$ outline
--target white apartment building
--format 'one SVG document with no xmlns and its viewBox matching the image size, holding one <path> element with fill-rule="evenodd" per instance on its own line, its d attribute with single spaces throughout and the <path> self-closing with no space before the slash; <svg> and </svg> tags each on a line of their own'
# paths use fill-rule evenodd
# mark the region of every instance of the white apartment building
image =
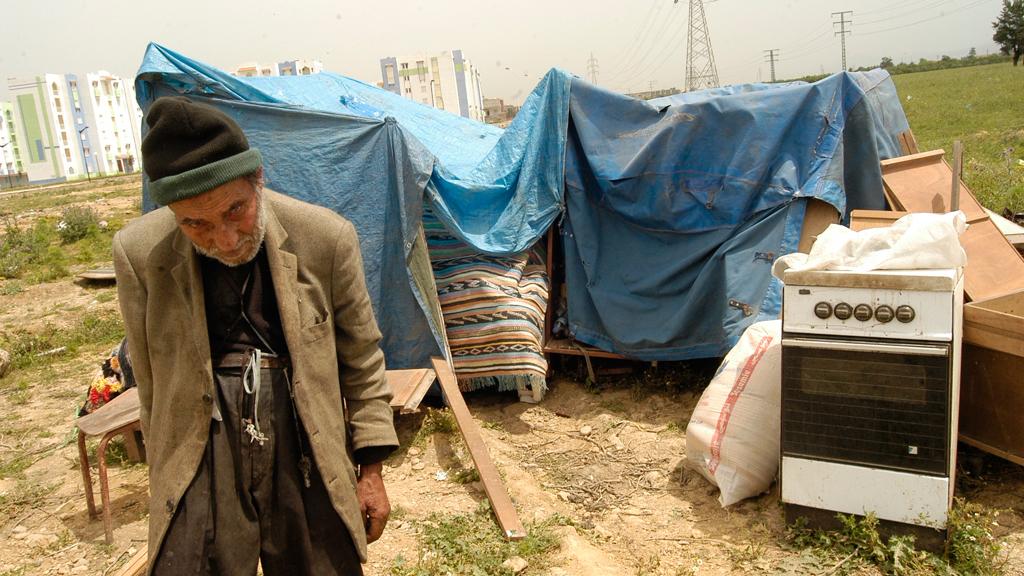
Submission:
<svg viewBox="0 0 1024 576">
<path fill-rule="evenodd" d="M 82 143 L 90 174 L 109 174 L 137 172 L 141 169 L 140 154 L 142 113 L 136 102 L 134 87 L 130 81 L 102 70 L 85 74 L 86 81 L 81 85 L 81 104 L 84 109 L 87 128 L 83 133 Z"/>
<path fill-rule="evenodd" d="M 0 177 L 12 176 L 21 173 L 24 169 L 21 162 L 21 152 L 18 139 L 15 133 L 14 108 L 10 102 L 0 102 Z M 0 178 L 0 187 L 4 181 Z"/>
<path fill-rule="evenodd" d="M 317 74 L 323 72 L 323 64 L 320 60 L 298 59 L 296 60 L 288 60 L 274 64 L 261 64 L 255 61 L 243 63 L 237 67 L 233 74 L 240 77 L 277 76 L 292 76 Z"/>
<path fill-rule="evenodd" d="M 23 170 L 31 182 L 70 180 L 113 174 L 140 171 L 139 147 L 142 114 L 137 105 L 132 83 L 105 71 L 86 74 L 84 83 L 74 74 L 48 74 L 28 80 L 9 79 L 9 88 L 13 97 L 13 118 Z"/>
<path fill-rule="evenodd" d="M 380 60 L 382 79 L 381 87 L 414 101 L 482 122 L 485 118 L 482 93 L 479 81 L 479 73 L 469 60 L 464 57 L 461 50 L 453 50 L 432 54 L 422 54 L 404 58 L 388 57 Z"/>
<path fill-rule="evenodd" d="M 84 125 L 84 118 L 72 111 L 72 89 L 77 95 L 77 83 L 74 75 L 45 74 L 31 79 L 9 79 L 9 89 L 13 98 L 15 135 L 20 144 L 23 166 L 30 182 L 54 181 L 77 178 L 83 174 L 81 149 L 78 139 L 78 127 Z"/>
</svg>

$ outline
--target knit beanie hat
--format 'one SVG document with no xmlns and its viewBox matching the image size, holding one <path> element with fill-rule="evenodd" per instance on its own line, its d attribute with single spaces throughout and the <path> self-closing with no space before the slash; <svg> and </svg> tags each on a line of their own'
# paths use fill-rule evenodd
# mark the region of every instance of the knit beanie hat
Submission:
<svg viewBox="0 0 1024 576">
<path fill-rule="evenodd" d="M 263 165 L 258 149 L 249 148 L 247 139 L 238 124 L 222 112 L 208 105 L 195 102 L 181 96 L 157 98 L 145 116 L 149 129 L 141 145 L 144 169 L 150 180 L 150 192 L 156 204 L 165 205 L 201 194 L 237 178 L 253 173 Z"/>
</svg>

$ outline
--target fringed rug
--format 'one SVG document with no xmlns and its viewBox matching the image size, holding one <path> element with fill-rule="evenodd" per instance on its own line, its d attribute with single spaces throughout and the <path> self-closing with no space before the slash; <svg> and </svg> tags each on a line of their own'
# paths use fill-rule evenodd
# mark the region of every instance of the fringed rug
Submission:
<svg viewBox="0 0 1024 576">
<path fill-rule="evenodd" d="M 547 363 L 542 350 L 542 336 L 549 286 L 542 253 L 536 249 L 505 257 L 488 256 L 475 252 L 467 245 L 450 235 L 443 225 L 429 214 L 424 215 L 424 226 L 432 265 L 454 365 L 461 389 L 467 391 L 496 386 L 498 390 L 519 390 L 523 399 L 539 400 L 546 388 Z"/>
</svg>

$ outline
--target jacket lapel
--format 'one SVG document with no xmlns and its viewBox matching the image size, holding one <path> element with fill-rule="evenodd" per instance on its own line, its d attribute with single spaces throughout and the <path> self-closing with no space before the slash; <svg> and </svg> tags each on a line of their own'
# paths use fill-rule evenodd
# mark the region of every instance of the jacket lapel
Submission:
<svg viewBox="0 0 1024 576">
<path fill-rule="evenodd" d="M 180 230 L 176 230 L 172 248 L 177 252 L 176 263 L 171 272 L 179 293 L 183 295 L 186 304 L 193 329 L 189 331 L 193 339 L 198 356 L 206 365 L 208 372 L 211 368 L 211 362 L 205 308 L 204 290 L 197 256 L 191 243 L 188 239 Z"/>
<path fill-rule="evenodd" d="M 299 350 L 300 338 L 300 319 L 297 282 L 297 260 L 295 254 L 288 249 L 286 245 L 288 234 L 281 225 L 274 212 L 273 192 L 264 189 L 264 204 L 267 216 L 265 244 L 285 339 L 290 350 Z"/>
</svg>

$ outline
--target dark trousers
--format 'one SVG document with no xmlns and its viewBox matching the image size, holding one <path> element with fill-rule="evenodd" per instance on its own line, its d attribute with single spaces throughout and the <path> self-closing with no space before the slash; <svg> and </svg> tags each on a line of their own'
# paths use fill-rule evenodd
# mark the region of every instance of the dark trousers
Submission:
<svg viewBox="0 0 1024 576">
<path fill-rule="evenodd" d="M 252 418 L 252 396 L 244 393 L 240 369 L 221 369 L 214 371 L 222 420 L 212 422 L 209 441 L 199 470 L 180 502 L 155 563 L 153 574 L 160 576 L 194 575 L 255 576 L 259 560 L 265 576 L 334 575 L 362 575 L 362 569 L 350 533 L 331 505 L 325 486 L 314 464 L 310 469 L 310 487 L 305 487 L 299 464 L 301 446 L 310 446 L 296 424 L 284 368 L 261 370 L 258 413 L 259 426 L 266 439 L 262 445 L 245 432 L 242 418 Z"/>
</svg>

